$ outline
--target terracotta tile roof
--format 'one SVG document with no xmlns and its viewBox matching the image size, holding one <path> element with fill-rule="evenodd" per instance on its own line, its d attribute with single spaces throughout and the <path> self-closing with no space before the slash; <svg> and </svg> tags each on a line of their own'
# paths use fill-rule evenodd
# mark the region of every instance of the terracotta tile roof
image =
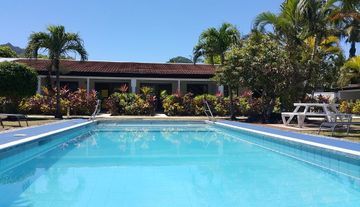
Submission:
<svg viewBox="0 0 360 207">
<path fill-rule="evenodd" d="M 105 76 L 134 77 L 174 77 L 197 78 L 208 78 L 213 76 L 215 71 L 215 67 L 211 65 L 201 64 L 189 64 L 147 63 L 125 62 L 116 62 L 94 61 L 86 61 L 84 62 L 68 60 L 61 60 L 60 67 L 63 71 L 63 75 L 76 75 Z M 23 63 L 36 69 L 41 74 L 45 74 L 47 70 L 46 69 L 50 64 L 50 60 L 38 59 L 19 59 L 15 62 Z"/>
</svg>

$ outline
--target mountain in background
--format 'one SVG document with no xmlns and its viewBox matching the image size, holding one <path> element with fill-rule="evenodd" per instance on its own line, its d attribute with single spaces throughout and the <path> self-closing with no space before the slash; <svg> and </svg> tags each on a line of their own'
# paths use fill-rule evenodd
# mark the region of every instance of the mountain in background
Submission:
<svg viewBox="0 0 360 207">
<path fill-rule="evenodd" d="M 0 44 L 0 46 L 8 46 L 17 53 L 18 56 L 21 56 L 25 54 L 25 49 L 15 46 L 10 43 L 5 43 L 7 44 Z"/>
</svg>

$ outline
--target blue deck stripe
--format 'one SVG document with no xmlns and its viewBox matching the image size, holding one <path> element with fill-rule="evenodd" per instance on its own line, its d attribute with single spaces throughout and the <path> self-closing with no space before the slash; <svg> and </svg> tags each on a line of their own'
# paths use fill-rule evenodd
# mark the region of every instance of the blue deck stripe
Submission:
<svg viewBox="0 0 360 207">
<path fill-rule="evenodd" d="M 285 136 L 302 140 L 307 141 L 328 145 L 355 151 L 360 151 L 360 143 L 356 143 L 342 140 L 338 140 L 331 138 L 330 138 L 323 136 L 317 136 L 305 134 L 294 132 L 286 131 L 263 126 L 260 126 L 253 124 L 238 122 L 232 121 L 220 120 L 217 122 L 235 126 L 236 126 L 260 131 Z"/>
<path fill-rule="evenodd" d="M 9 131 L 9 132 L 0 133 L 0 145 L 19 140 L 49 132 L 72 126 L 78 124 L 83 123 L 89 121 L 85 119 L 71 119 L 73 120 L 68 120 L 56 122 L 50 124 L 33 127 L 16 130 Z M 24 134 L 27 136 L 20 136 L 22 137 L 14 136 L 16 134 Z"/>
</svg>

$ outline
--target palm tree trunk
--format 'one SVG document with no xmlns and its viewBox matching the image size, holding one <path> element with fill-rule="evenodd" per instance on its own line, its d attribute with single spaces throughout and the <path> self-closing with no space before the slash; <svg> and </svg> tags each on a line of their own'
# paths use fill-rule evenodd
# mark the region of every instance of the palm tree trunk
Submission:
<svg viewBox="0 0 360 207">
<path fill-rule="evenodd" d="M 48 72 L 46 80 L 46 86 L 48 90 L 51 95 L 54 95 L 55 93 L 53 85 L 51 76 L 52 74 L 53 62 L 49 68 L 48 67 Z"/>
<path fill-rule="evenodd" d="M 318 43 L 319 45 L 321 40 L 317 37 L 319 36 L 315 35 L 314 38 L 314 43 L 313 50 L 311 56 L 311 60 L 314 61 L 317 53 L 317 51 Z"/>
<path fill-rule="evenodd" d="M 351 43 L 351 47 L 349 51 L 349 59 L 356 56 L 356 45 L 355 41 L 352 41 Z"/>
<path fill-rule="evenodd" d="M 54 65 L 56 72 L 56 109 L 55 118 L 63 119 L 62 118 L 64 117 L 62 117 L 60 101 L 60 85 L 59 70 L 59 66 L 60 62 L 57 58 L 52 61 L 54 61 Z"/>
<path fill-rule="evenodd" d="M 231 120 L 236 120 L 236 118 L 234 110 L 234 106 L 233 95 L 233 91 L 231 87 L 229 86 L 228 85 L 229 92 L 230 106 L 230 110 Z"/>
<path fill-rule="evenodd" d="M 226 55 L 222 54 L 221 53 L 220 58 L 221 65 L 224 65 L 225 57 L 225 56 Z"/>
<path fill-rule="evenodd" d="M 315 59 L 316 57 L 318 44 L 320 43 L 320 40 L 316 34 L 315 36 L 313 50 L 311 55 L 310 64 L 309 70 L 306 77 L 306 82 L 304 87 L 303 96 L 303 100 L 306 96 L 307 92 L 308 91 L 311 77 L 316 66 L 314 63 L 315 63 Z"/>
</svg>

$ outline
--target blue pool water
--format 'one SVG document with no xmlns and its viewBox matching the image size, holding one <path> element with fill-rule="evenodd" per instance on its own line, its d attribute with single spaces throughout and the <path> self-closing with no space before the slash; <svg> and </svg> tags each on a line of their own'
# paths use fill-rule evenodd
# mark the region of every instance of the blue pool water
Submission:
<svg viewBox="0 0 360 207">
<path fill-rule="evenodd" d="M 0 152 L 0 206 L 67 207 L 80 206 L 171 207 L 201 207 L 268 206 L 360 206 L 360 161 L 358 157 L 349 157 L 331 152 L 235 130 L 223 127 L 197 122 L 103 122 L 87 126 L 8 150 Z"/>
</svg>

